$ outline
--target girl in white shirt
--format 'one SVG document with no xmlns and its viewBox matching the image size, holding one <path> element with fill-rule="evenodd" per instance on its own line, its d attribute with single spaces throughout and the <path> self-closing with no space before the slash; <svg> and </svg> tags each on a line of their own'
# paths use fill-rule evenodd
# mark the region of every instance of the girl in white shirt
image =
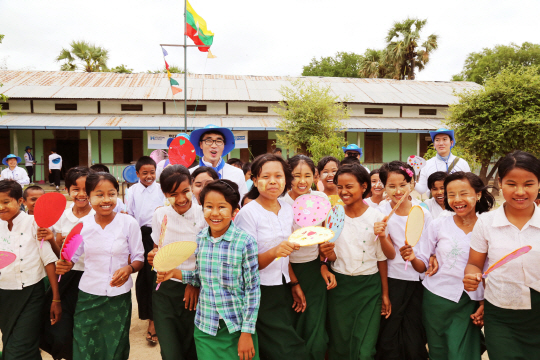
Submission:
<svg viewBox="0 0 540 360">
<path fill-rule="evenodd" d="M 310 360 L 323 359 L 327 350 L 328 338 L 326 331 L 327 285 L 330 289 L 335 282 L 335 277 L 325 267 L 326 277 L 321 278 L 321 265 L 318 245 L 304 246 L 293 252 L 289 257 L 291 265 L 306 297 L 306 302 L 310 304 L 304 312 L 296 313 L 294 319 L 296 331 L 305 341 Z M 315 166 L 312 160 L 304 155 L 297 155 L 287 160 L 293 177 L 290 189 L 283 198 L 291 207 L 298 197 L 305 194 L 311 194 L 328 199 L 325 193 L 311 190 L 314 180 Z M 293 232 L 301 227 L 294 223 Z"/>
<path fill-rule="evenodd" d="M 71 261 L 57 261 L 57 274 L 62 275 L 71 270 L 83 253 L 85 257 L 84 272 L 79 284 L 79 295 L 74 316 L 73 347 L 73 359 L 122 360 L 129 358 L 129 332 L 131 321 L 131 290 L 133 283 L 131 274 L 140 270 L 143 266 L 144 251 L 141 234 L 137 221 L 128 215 L 114 212 L 119 189 L 118 181 L 109 173 L 93 173 L 87 176 L 85 187 L 96 214 L 83 218 L 83 227 L 81 234 L 83 241 Z"/>
<path fill-rule="evenodd" d="M 332 206 L 341 201 L 338 194 L 338 190 L 336 185 L 333 180 L 335 175 L 338 170 L 340 164 L 338 159 L 332 156 L 327 156 L 319 160 L 317 167 L 319 174 L 319 178 L 323 185 L 324 192 L 329 198 L 331 202 Z"/>
<path fill-rule="evenodd" d="M 294 214 L 292 207 L 283 200 L 278 198 L 285 194 L 290 186 L 292 178 L 288 165 L 282 158 L 271 154 L 265 154 L 257 157 L 252 164 L 253 186 L 247 196 L 256 199 L 242 208 L 235 218 L 235 224 L 255 238 L 258 245 L 259 270 L 261 283 L 261 299 L 256 328 L 259 338 L 260 358 L 274 360 L 295 359 L 307 359 L 307 353 L 304 341 L 297 333 L 295 329 L 291 305 L 296 312 L 303 312 L 306 308 L 306 302 L 304 294 L 289 261 L 289 255 L 295 250 L 300 249 L 299 245 L 289 242 L 288 238 L 292 232 Z"/>
<path fill-rule="evenodd" d="M 540 161 L 531 154 L 521 151 L 516 151 L 507 155 L 501 162 L 498 169 L 499 177 L 499 186 L 502 190 L 505 203 L 496 210 L 480 216 L 473 230 L 470 244 L 471 248 L 463 282 L 466 291 L 475 291 L 482 280 L 482 274 L 485 261 L 489 258 L 489 267 L 512 251 L 527 245 L 532 246 L 532 250 L 520 257 L 491 272 L 485 282 L 485 310 L 484 317 L 486 344 L 490 360 L 527 359 L 537 358 L 540 347 L 540 272 L 539 268 L 540 258 L 540 211 L 534 203 L 540 188 Z"/>
<path fill-rule="evenodd" d="M 163 283 L 157 292 L 155 284 L 152 296 L 152 301 L 156 333 L 151 336 L 159 335 L 162 359 L 189 359 L 196 358 L 196 352 L 194 339 L 195 319 L 195 313 L 200 289 L 176 279 Z M 179 241 L 189 241 L 196 242 L 198 233 L 207 226 L 201 206 L 197 202 L 197 197 L 193 196 L 191 178 L 188 168 L 181 165 L 170 165 L 164 169 L 160 176 L 160 185 L 171 206 L 159 207 L 154 213 L 152 220 L 152 238 L 154 242 L 154 249 L 148 254 L 148 262 L 153 266 L 153 258 L 157 251 L 159 243 L 162 223 L 165 216 L 167 216 L 167 225 L 162 246 Z M 189 259 L 176 268 L 179 270 L 195 270 L 196 266 L 195 253 Z"/>
<path fill-rule="evenodd" d="M 443 190 L 446 194 L 445 201 L 456 215 L 435 219 L 429 226 L 426 239 L 415 252 L 409 244 L 400 249 L 403 260 L 409 261 L 416 271 L 423 274 L 428 269 L 430 255 L 435 254 L 440 268 L 437 273 L 426 276 L 423 282 L 424 287 L 423 308 L 423 322 L 426 329 L 430 359 L 436 360 L 441 359 L 481 359 L 481 328 L 483 324 L 483 285 L 473 292 L 465 292 L 462 279 L 469 255 L 471 235 L 479 214 L 487 212 L 491 209 L 495 201 L 480 178 L 473 173 L 455 172 L 444 179 Z M 437 192 L 431 191 L 435 197 Z"/>
<path fill-rule="evenodd" d="M 364 200 L 370 207 L 377 208 L 381 204 L 384 199 L 384 187 L 379 177 L 380 169 L 375 169 L 370 172 L 371 188 L 371 196 Z"/>
<path fill-rule="evenodd" d="M 386 247 L 385 252 L 393 252 L 393 246 L 388 242 L 380 242 L 385 236 L 384 231 L 377 231 L 381 234 L 376 242 L 374 224 L 382 222 L 384 215 L 364 203 L 363 198 L 369 193 L 371 185 L 369 174 L 365 168 L 359 164 L 341 166 L 334 178 L 339 190 L 339 194 L 345 205 L 345 224 L 341 234 L 335 243 L 335 248 L 323 252 L 331 263 L 331 271 L 336 276 L 337 287 L 329 291 L 328 302 L 329 359 L 373 359 L 375 355 L 381 316 L 389 317 L 391 313 L 391 306 L 388 292 L 386 256 L 381 245 Z M 329 265 L 322 265 L 323 269 Z"/>
<path fill-rule="evenodd" d="M 428 358 L 426 347 L 426 336 L 422 321 L 422 305 L 423 289 L 419 275 L 410 265 L 405 271 L 405 263 L 399 254 L 399 249 L 405 245 L 405 228 L 409 212 L 413 205 L 410 197 L 407 197 L 387 223 L 382 222 L 377 225 L 386 229 L 388 236 L 381 239 L 382 246 L 392 245 L 393 251 L 384 252 L 388 259 L 388 279 L 389 295 L 393 310 L 392 315 L 388 318 L 382 318 L 377 348 L 377 359 L 423 360 Z M 383 165 L 380 170 L 380 178 L 390 199 L 389 203 L 378 208 L 386 217 L 405 194 L 406 190 L 410 188 L 414 173 L 412 168 L 406 163 L 399 161 L 393 161 Z M 424 214 L 424 225 L 423 238 L 432 216 L 427 209 L 423 208 Z M 425 239 L 422 238 L 416 247 Z"/>
</svg>

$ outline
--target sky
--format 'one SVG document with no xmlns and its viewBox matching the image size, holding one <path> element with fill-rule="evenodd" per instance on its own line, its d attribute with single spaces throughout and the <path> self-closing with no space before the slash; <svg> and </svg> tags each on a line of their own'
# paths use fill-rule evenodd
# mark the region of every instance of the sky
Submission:
<svg viewBox="0 0 540 360">
<path fill-rule="evenodd" d="M 425 70 L 417 74 L 417 80 L 446 81 L 461 70 L 468 54 L 499 44 L 531 42 L 540 44 L 540 0 L 457 0 L 445 1 L 435 0 L 410 2 L 395 0 L 374 1 L 344 0 L 274 0 L 270 1 L 250 0 L 191 0 L 191 6 L 207 21 L 208 27 L 215 34 L 212 52 L 218 58 L 209 59 L 195 48 L 188 48 L 188 70 L 195 73 L 238 75 L 298 76 L 313 57 L 332 56 L 339 51 L 362 53 L 368 48 L 383 49 L 385 36 L 393 23 L 411 16 L 428 20 L 422 38 L 433 33 L 439 35 L 439 49 L 434 52 Z M 6 36 L 0 47 L 0 66 L 12 70 L 59 70 L 61 64 L 55 61 L 62 48 L 67 48 L 72 40 L 86 40 L 110 50 L 109 68 L 123 64 L 139 73 L 162 68 L 164 64 L 160 44 L 183 44 L 183 0 L 94 0 L 89 2 L 68 0 L 0 0 L 0 33 Z M 167 48 L 169 64 L 184 66 L 183 48 Z"/>
</svg>

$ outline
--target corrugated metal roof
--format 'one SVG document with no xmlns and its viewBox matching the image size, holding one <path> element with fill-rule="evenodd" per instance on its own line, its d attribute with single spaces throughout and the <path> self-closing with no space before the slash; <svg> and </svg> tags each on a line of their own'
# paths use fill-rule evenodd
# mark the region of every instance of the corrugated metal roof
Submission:
<svg viewBox="0 0 540 360">
<path fill-rule="evenodd" d="M 108 115 L 64 115 L 42 114 L 8 114 L 0 118 L 0 129 L 68 129 L 91 130 L 182 130 L 184 126 L 184 119 L 178 116 L 168 115 L 126 115 L 122 116 Z M 358 132 L 424 132 L 437 129 L 442 126 L 440 119 L 387 118 L 351 117 L 346 121 L 347 131 Z M 206 116 L 188 117 L 188 130 L 192 130 L 212 124 L 229 128 L 233 130 L 278 130 L 276 124 L 279 118 L 268 116 L 263 117 L 257 116 L 234 117 Z"/>
<path fill-rule="evenodd" d="M 427 105 L 447 105 L 457 101 L 452 92 L 481 88 L 478 84 L 470 82 L 450 82 L 404 81 L 385 79 L 336 78 L 326 77 L 294 77 L 260 76 L 208 75 L 188 74 L 188 100 L 276 102 L 282 99 L 278 90 L 284 85 L 289 85 L 291 80 L 302 79 L 331 87 L 334 94 L 342 98 L 349 97 L 352 103 L 379 104 Z M 116 99 L 139 100 L 172 100 L 172 94 L 166 74 L 129 74 L 29 71 L 0 70 L 0 82 L 5 86 L 0 90 L 12 99 L 22 98 L 65 99 Z M 173 78 L 177 79 L 183 88 L 183 74 L 173 74 Z M 183 92 L 176 95 L 175 99 L 183 101 Z"/>
</svg>

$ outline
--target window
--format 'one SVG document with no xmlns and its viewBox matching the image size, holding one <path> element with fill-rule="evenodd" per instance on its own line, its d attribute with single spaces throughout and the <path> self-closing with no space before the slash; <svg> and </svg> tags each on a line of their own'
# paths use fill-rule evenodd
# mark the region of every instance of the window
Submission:
<svg viewBox="0 0 540 360">
<path fill-rule="evenodd" d="M 55 110 L 58 111 L 77 111 L 77 103 L 56 103 L 55 106 Z"/>
<path fill-rule="evenodd" d="M 121 104 L 121 111 L 142 111 L 143 109 L 143 105 L 141 104 Z"/>
<path fill-rule="evenodd" d="M 207 105 L 187 105 L 187 111 L 202 111 L 206 112 L 207 110 Z"/>
<path fill-rule="evenodd" d="M 268 107 L 262 106 L 248 106 L 248 112 L 255 113 L 268 113 Z"/>
<path fill-rule="evenodd" d="M 383 113 L 383 108 L 365 108 L 364 110 L 364 114 L 369 115 L 382 115 Z"/>
<path fill-rule="evenodd" d="M 437 109 L 420 109 L 418 112 L 419 115 L 437 115 Z"/>
<path fill-rule="evenodd" d="M 9 110 L 9 103 L 0 103 L 1 110 Z"/>
</svg>

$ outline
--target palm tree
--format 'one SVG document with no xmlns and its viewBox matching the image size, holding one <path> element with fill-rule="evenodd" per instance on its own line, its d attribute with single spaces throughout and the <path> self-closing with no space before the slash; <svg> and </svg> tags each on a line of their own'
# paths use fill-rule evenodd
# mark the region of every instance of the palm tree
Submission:
<svg viewBox="0 0 540 360">
<path fill-rule="evenodd" d="M 386 39 L 387 45 L 386 49 L 387 61 L 394 69 L 394 78 L 413 80 L 415 79 L 415 69 L 421 72 L 429 61 L 430 54 L 438 48 L 438 36 L 434 34 L 429 35 L 425 41 L 421 44 L 421 49 L 419 44 L 422 40 L 420 34 L 428 19 L 423 20 L 406 18 L 403 22 L 396 22 L 389 31 Z"/>
<path fill-rule="evenodd" d="M 388 66 L 387 61 L 387 57 L 386 50 L 382 50 L 370 49 L 368 48 L 365 52 L 363 56 L 363 60 L 360 65 L 359 76 L 365 78 L 392 78 L 392 68 Z"/>
<path fill-rule="evenodd" d="M 55 61 L 65 61 L 61 66 L 61 71 L 73 71 L 81 69 L 86 72 L 100 72 L 107 71 L 108 50 L 85 41 L 72 41 L 70 45 L 71 49 L 70 50 L 63 48 Z"/>
</svg>

